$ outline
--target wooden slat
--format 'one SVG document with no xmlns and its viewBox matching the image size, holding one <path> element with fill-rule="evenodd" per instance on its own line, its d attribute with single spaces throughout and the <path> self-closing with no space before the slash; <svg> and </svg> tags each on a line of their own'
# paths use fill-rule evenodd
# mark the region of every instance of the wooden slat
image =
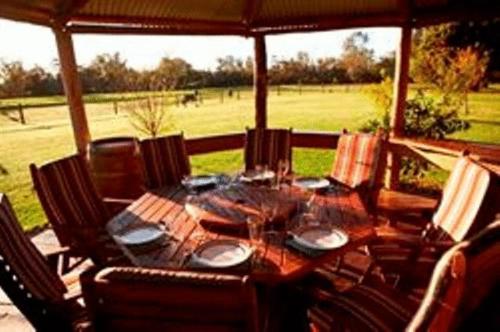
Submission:
<svg viewBox="0 0 500 332">
<path fill-rule="evenodd" d="M 194 155 L 208 153 L 238 149 L 243 148 L 245 139 L 245 133 L 235 133 L 233 134 L 229 134 L 212 136 L 196 138 L 186 139 L 186 145 L 187 153 L 190 155 Z"/>
<path fill-rule="evenodd" d="M 337 143 L 341 133 L 339 132 L 334 133 L 330 132 L 298 132 L 292 131 L 292 146 L 298 148 L 307 148 L 330 149 L 334 149 L 337 147 Z"/>
</svg>

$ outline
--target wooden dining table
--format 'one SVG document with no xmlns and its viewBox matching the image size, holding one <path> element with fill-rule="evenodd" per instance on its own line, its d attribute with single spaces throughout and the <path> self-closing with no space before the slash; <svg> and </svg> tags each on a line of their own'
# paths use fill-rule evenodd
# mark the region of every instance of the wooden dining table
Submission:
<svg viewBox="0 0 500 332">
<path fill-rule="evenodd" d="M 348 235 L 349 241 L 340 248 L 322 251 L 321 254 L 310 255 L 289 246 L 285 240 L 265 241 L 259 245 L 260 260 L 258 264 L 250 264 L 232 269 L 214 269 L 222 273 L 240 273 L 249 275 L 258 282 L 271 283 L 289 282 L 302 278 L 324 263 L 331 262 L 345 253 L 369 242 L 375 235 L 374 224 L 366 209 L 358 192 L 340 187 L 332 187 L 327 192 L 314 194 L 300 189 L 289 186 L 274 194 L 268 187 L 243 184 L 236 184 L 228 188 L 217 188 L 202 195 L 226 197 L 230 203 L 219 208 L 221 217 L 241 219 L 245 216 L 224 209 L 234 209 L 233 204 L 246 205 L 246 209 L 257 209 L 262 202 L 273 202 L 269 195 L 282 195 L 273 204 L 281 204 L 285 202 L 308 202 L 314 205 L 316 212 L 329 220 L 329 224 L 342 230 Z M 159 225 L 168 235 L 163 243 L 138 250 L 117 243 L 133 265 L 148 268 L 171 269 L 196 269 L 187 263 L 189 255 L 201 244 L 211 239 L 233 239 L 249 244 L 247 232 L 237 232 L 209 227 L 186 210 L 186 199 L 191 193 L 180 185 L 148 191 L 107 223 L 106 227 L 111 236 L 117 236 L 134 228 L 152 224 Z M 288 215 L 286 229 L 293 231 L 298 219 Z M 245 221 L 235 220 L 236 225 Z"/>
</svg>

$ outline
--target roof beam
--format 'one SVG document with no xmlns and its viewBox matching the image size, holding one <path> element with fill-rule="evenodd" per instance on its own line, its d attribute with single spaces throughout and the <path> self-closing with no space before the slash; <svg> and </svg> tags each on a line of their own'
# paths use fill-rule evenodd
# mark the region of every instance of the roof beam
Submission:
<svg viewBox="0 0 500 332">
<path fill-rule="evenodd" d="M 131 26 L 109 25 L 74 24 L 67 26 L 67 30 L 76 34 L 112 34 L 135 35 L 197 35 L 206 36 L 217 35 L 242 36 L 246 35 L 246 29 L 237 28 L 213 28 L 209 29 L 205 28 L 188 27 L 162 26 Z"/>
<path fill-rule="evenodd" d="M 252 25 L 256 15 L 259 13 L 262 5 L 262 0 L 246 0 L 245 5 L 244 11 L 242 16 L 243 22 L 246 26 L 248 26 Z"/>
<path fill-rule="evenodd" d="M 90 0 L 80 0 L 66 1 L 62 0 L 59 6 L 58 5 L 59 10 L 56 20 L 57 20 L 59 24 L 65 24 L 71 19 L 72 15 L 73 15 L 86 5 L 89 1 Z"/>
</svg>

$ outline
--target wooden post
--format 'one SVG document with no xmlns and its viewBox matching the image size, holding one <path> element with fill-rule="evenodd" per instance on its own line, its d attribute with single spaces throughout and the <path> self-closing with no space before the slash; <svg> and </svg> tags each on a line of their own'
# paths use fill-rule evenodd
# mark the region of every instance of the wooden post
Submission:
<svg viewBox="0 0 500 332">
<path fill-rule="evenodd" d="M 26 124 L 24 113 L 23 106 L 22 104 L 18 104 L 18 111 L 19 115 L 20 123 L 24 125 Z"/>
<path fill-rule="evenodd" d="M 117 115 L 118 113 L 118 101 L 114 100 L 113 103 L 114 114 Z"/>
<path fill-rule="evenodd" d="M 401 28 L 401 36 L 396 58 L 394 86 L 393 101 L 391 119 L 391 137 L 399 137 L 404 135 L 404 125 L 405 121 L 404 117 L 409 79 L 409 68 L 411 48 L 412 34 L 411 26 L 406 25 Z M 390 166 L 389 189 L 397 189 L 399 185 L 399 176 L 401 165 L 401 157 L 390 152 L 388 163 Z"/>
<path fill-rule="evenodd" d="M 64 88 L 69 107 L 70 114 L 77 151 L 81 154 L 85 154 L 87 149 L 87 145 L 90 141 L 90 133 L 82 97 L 82 92 L 81 83 L 79 79 L 72 38 L 72 34 L 63 27 L 55 27 L 53 30 L 56 40 L 57 48 L 59 56 L 60 70 Z"/>
<path fill-rule="evenodd" d="M 254 68 L 254 83 L 255 105 L 255 125 L 259 128 L 267 128 L 267 60 L 265 38 L 263 35 L 256 35 L 254 49 L 255 53 L 254 58 L 255 63 Z"/>
</svg>

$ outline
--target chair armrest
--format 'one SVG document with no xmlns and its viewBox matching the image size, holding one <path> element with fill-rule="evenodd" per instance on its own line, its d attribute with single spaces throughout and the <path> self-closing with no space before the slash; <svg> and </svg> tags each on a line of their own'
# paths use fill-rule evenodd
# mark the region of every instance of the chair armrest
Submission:
<svg viewBox="0 0 500 332">
<path fill-rule="evenodd" d="M 425 245 L 425 241 L 423 239 L 421 235 L 406 234 L 398 231 L 396 229 L 389 227 L 377 227 L 375 231 L 377 238 L 380 242 L 385 242 L 398 243 L 403 245 L 416 246 L 420 246 Z"/>
</svg>

